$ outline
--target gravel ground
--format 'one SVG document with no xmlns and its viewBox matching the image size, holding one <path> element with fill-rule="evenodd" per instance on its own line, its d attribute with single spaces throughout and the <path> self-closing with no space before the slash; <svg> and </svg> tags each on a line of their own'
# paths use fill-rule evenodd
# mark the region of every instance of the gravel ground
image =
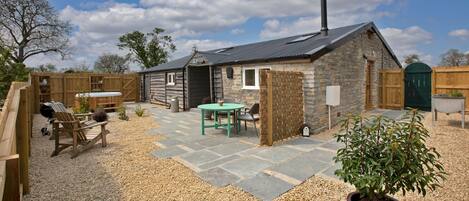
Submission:
<svg viewBox="0 0 469 201">
<path fill-rule="evenodd" d="M 111 133 L 108 137 L 108 147 L 102 149 L 99 144 L 93 149 L 81 154 L 75 159 L 70 159 L 69 154 L 65 152 L 54 158 L 49 157 L 53 147 L 53 142 L 44 137 L 40 136 L 39 128 L 45 122 L 39 116 L 35 118 L 35 132 L 32 141 L 32 151 L 30 175 L 31 181 L 31 194 L 26 196 L 24 200 L 256 200 L 253 196 L 237 188 L 230 186 L 222 188 L 216 188 L 201 180 L 189 169 L 172 159 L 156 159 L 148 154 L 157 147 L 153 143 L 158 137 L 143 134 L 147 129 L 157 127 L 151 116 L 140 118 L 130 115 L 130 122 L 122 121 L 112 117 L 109 126 Z M 431 127 L 431 115 L 427 113 L 425 123 L 432 134 L 426 143 L 430 146 L 435 147 L 442 155 L 442 160 L 449 175 L 442 188 L 430 193 L 424 198 L 415 194 L 400 195 L 395 196 L 401 200 L 469 200 L 469 131 L 461 129 L 458 120 L 460 115 L 441 115 L 436 127 Z M 355 189 L 341 181 L 315 176 L 276 199 L 280 201 L 293 200 L 344 200 L 347 194 Z M 326 139 L 331 136 L 331 132 L 319 134 Z"/>
<path fill-rule="evenodd" d="M 152 117 L 144 117 L 140 118 L 130 114 L 130 121 L 122 121 L 112 116 L 108 128 L 112 132 L 108 137 L 108 147 L 102 149 L 99 143 L 93 148 L 83 153 L 74 159 L 70 159 L 70 155 L 65 151 L 55 158 L 48 157 L 53 149 L 53 142 L 44 137 L 38 132 L 44 121 L 40 116 L 35 116 L 35 132 L 32 141 L 32 152 L 30 173 L 31 183 L 31 191 L 30 195 L 25 196 L 25 200 L 256 200 L 251 195 L 231 186 L 220 188 L 213 187 L 196 176 L 192 171 L 176 161 L 169 159 L 157 159 L 148 154 L 157 147 L 153 144 L 159 137 L 145 135 L 144 130 L 157 127 Z"/>
</svg>

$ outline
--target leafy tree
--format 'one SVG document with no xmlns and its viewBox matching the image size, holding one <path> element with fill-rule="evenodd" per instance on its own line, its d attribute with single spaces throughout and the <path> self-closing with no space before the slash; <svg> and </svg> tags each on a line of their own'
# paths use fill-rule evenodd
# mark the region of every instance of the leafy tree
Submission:
<svg viewBox="0 0 469 201">
<path fill-rule="evenodd" d="M 42 64 L 37 67 L 38 68 L 33 68 L 34 71 L 41 72 L 56 72 L 57 70 L 56 66 L 53 64 L 49 63 L 47 64 Z"/>
<path fill-rule="evenodd" d="M 129 70 L 129 67 L 130 55 L 122 56 L 120 56 L 116 54 L 102 54 L 97 60 L 94 65 L 94 70 L 99 72 L 112 73 L 124 73 Z"/>
<path fill-rule="evenodd" d="M 415 54 L 411 54 L 404 57 L 404 63 L 408 65 L 416 62 L 420 62 L 421 61 L 419 55 Z"/>
<path fill-rule="evenodd" d="M 14 62 L 11 58 L 11 53 L 9 49 L 2 47 L 0 47 L 0 100 L 6 99 L 5 98 L 9 90 L 12 81 L 26 81 L 28 78 L 29 71 L 25 66 L 24 64 Z"/>
<path fill-rule="evenodd" d="M 442 58 L 440 64 L 440 65 L 445 66 L 460 66 L 465 64 L 466 62 L 465 56 L 464 53 L 463 53 L 456 49 L 451 49 L 449 50 L 440 57 Z"/>
<path fill-rule="evenodd" d="M 119 42 L 118 47 L 121 49 L 128 49 L 132 54 L 136 62 L 142 65 L 143 68 L 148 68 L 167 62 L 170 53 L 175 51 L 176 49 L 171 36 L 167 35 L 162 35 L 165 29 L 158 28 L 154 28 L 152 32 L 145 34 L 138 31 L 131 32 L 124 35 L 119 38 Z"/>
<path fill-rule="evenodd" d="M 47 0 L 0 0 L 0 43 L 14 52 L 9 56 L 17 63 L 22 63 L 30 57 L 35 55 L 54 52 L 59 53 L 63 56 L 68 53 L 68 45 L 71 28 L 69 23 L 60 20 L 57 13 Z"/>
</svg>

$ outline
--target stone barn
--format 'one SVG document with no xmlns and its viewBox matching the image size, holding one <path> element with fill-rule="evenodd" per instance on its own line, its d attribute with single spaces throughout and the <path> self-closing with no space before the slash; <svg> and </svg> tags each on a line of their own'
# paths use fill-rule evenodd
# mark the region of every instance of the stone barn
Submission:
<svg viewBox="0 0 469 201">
<path fill-rule="evenodd" d="M 323 19 L 323 25 L 321 31 L 266 41 L 206 51 L 194 51 L 191 55 L 159 65 L 141 72 L 146 99 L 167 104 L 171 98 L 178 97 L 180 102 L 180 107 L 185 110 L 193 108 L 202 103 L 202 99 L 209 97 L 213 101 L 220 99 L 228 99 L 243 103 L 249 106 L 259 101 L 259 69 L 267 69 L 281 71 L 298 71 L 304 73 L 304 116 L 305 122 L 312 127 L 315 132 L 326 128 L 328 124 L 328 110 L 326 104 L 326 86 L 335 85 L 341 85 L 340 106 L 332 107 L 332 123 L 336 123 L 341 114 L 352 113 L 358 113 L 378 106 L 379 86 L 379 73 L 380 69 L 401 68 L 399 61 L 373 22 L 363 23 L 331 29 L 327 29 L 327 21 Z"/>
</svg>

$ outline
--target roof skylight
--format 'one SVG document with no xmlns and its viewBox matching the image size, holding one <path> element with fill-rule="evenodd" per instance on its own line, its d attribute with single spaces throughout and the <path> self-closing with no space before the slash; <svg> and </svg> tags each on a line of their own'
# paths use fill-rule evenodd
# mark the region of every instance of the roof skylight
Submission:
<svg viewBox="0 0 469 201">
<path fill-rule="evenodd" d="M 303 35 L 292 40 L 287 43 L 294 43 L 304 41 L 309 39 L 317 35 L 319 33 L 313 33 L 311 34 Z"/>
</svg>

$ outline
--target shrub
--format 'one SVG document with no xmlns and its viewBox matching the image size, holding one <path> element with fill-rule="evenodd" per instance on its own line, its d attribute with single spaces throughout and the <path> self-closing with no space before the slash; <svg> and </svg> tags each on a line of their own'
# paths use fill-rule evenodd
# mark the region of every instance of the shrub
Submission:
<svg viewBox="0 0 469 201">
<path fill-rule="evenodd" d="M 126 109 L 125 106 L 121 106 L 120 108 L 119 106 L 117 113 L 118 111 L 118 118 L 122 120 L 128 121 L 129 119 L 129 118 L 126 113 Z"/>
<path fill-rule="evenodd" d="M 135 109 L 134 111 L 135 113 L 138 117 L 142 117 L 144 113 L 145 110 L 142 108 L 140 104 L 138 104 Z"/>
<path fill-rule="evenodd" d="M 97 111 L 93 113 L 92 118 L 97 122 L 103 122 L 108 120 L 108 116 L 106 112 L 103 110 L 101 110 L 97 109 Z"/>
<path fill-rule="evenodd" d="M 83 95 L 78 97 L 79 101 L 79 106 L 73 108 L 74 113 L 86 113 L 90 112 L 89 97 L 87 95 Z"/>
<path fill-rule="evenodd" d="M 377 116 L 369 119 L 358 116 L 349 116 L 341 122 L 342 131 L 337 136 L 337 141 L 345 144 L 345 147 L 338 150 L 334 161 L 342 163 L 342 168 L 335 172 L 341 179 L 355 186 L 362 197 L 371 200 L 384 200 L 387 194 L 394 194 L 401 190 L 404 195 L 408 191 L 416 191 L 425 196 L 428 190 L 433 190 L 439 186 L 439 182 L 444 179 L 446 174 L 441 162 L 439 160 L 440 154 L 433 148 L 427 148 L 425 144 L 425 140 L 429 135 L 422 122 L 423 116 L 415 110 L 410 110 L 402 120 L 396 121 L 390 119 L 382 116 Z"/>
<path fill-rule="evenodd" d="M 451 90 L 448 95 L 451 97 L 463 97 L 463 95 L 460 91 L 456 90 Z"/>
</svg>

